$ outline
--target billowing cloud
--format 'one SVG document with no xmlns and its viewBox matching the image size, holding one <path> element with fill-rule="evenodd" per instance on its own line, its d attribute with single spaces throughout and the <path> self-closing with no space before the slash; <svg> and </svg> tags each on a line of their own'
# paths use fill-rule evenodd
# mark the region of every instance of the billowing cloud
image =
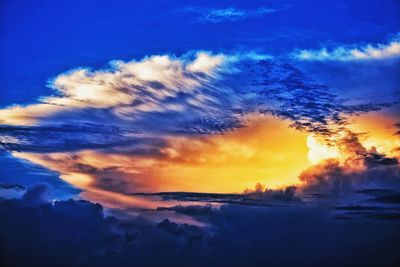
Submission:
<svg viewBox="0 0 400 267">
<path fill-rule="evenodd" d="M 130 62 L 115 61 L 111 63 L 110 69 L 94 71 L 83 68 L 71 71 L 58 76 L 49 83 L 54 90 L 56 95 L 42 98 L 42 103 L 23 107 L 15 105 L 0 111 L 1 124 L 9 124 L 28 125 L 49 123 L 60 118 L 65 122 L 72 120 L 76 122 L 91 122 L 100 121 L 112 116 L 114 125 L 122 124 L 126 121 L 135 121 L 142 120 L 140 125 L 145 128 L 146 121 L 156 126 L 163 122 L 163 128 L 169 124 L 165 121 L 169 118 L 173 121 L 178 119 L 173 115 L 179 113 L 182 121 L 189 120 L 201 116 L 207 116 L 206 108 L 211 112 L 216 113 L 232 99 L 227 98 L 224 103 L 218 95 L 229 93 L 226 88 L 215 86 L 221 72 L 229 72 L 227 66 L 229 59 L 222 55 L 213 55 L 204 52 L 200 52 L 194 55 L 186 55 L 181 58 L 176 58 L 169 56 L 155 56 L 146 58 L 138 62 L 134 61 Z M 146 120 L 145 116 L 153 116 L 152 121 Z M 187 118 L 181 116 L 187 113 Z M 214 124 L 218 124 L 217 120 Z"/>
<path fill-rule="evenodd" d="M 318 50 L 299 50 L 293 53 L 292 57 L 297 60 L 308 61 L 349 61 L 372 60 L 378 60 L 385 59 L 396 58 L 400 57 L 400 38 L 398 33 L 389 43 L 385 44 L 376 44 L 344 46 L 340 46 L 330 49 L 325 47 Z"/>
<path fill-rule="evenodd" d="M 189 7 L 184 9 L 186 12 L 190 12 L 198 15 L 198 21 L 205 23 L 212 23 L 231 22 L 243 20 L 251 18 L 261 17 L 267 14 L 276 12 L 277 10 L 272 8 L 262 7 L 254 9 L 241 9 L 232 7 L 226 8 L 209 8 L 193 7 Z"/>
<path fill-rule="evenodd" d="M 400 166 L 397 158 L 391 158 L 377 152 L 375 147 L 367 149 L 360 143 L 358 134 L 348 132 L 337 142 L 341 157 L 327 159 L 308 168 L 299 175 L 301 183 L 300 189 L 304 192 L 310 193 L 331 194 L 344 194 L 366 189 L 373 188 L 400 189 Z"/>
</svg>

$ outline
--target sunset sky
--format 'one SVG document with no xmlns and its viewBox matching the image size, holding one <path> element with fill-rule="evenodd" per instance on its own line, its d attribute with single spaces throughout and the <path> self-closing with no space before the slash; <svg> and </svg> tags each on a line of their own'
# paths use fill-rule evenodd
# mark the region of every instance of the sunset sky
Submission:
<svg viewBox="0 0 400 267">
<path fill-rule="evenodd" d="M 315 265 L 352 266 L 368 262 L 375 266 L 395 266 L 400 260 L 394 251 L 399 250 L 400 188 L 400 6 L 399 1 L 296 1 L 150 1 L 140 4 L 135 1 L 6 1 L 0 2 L 0 193 L 1 247 L 5 266 L 90 266 L 100 262 L 106 266 L 114 260 L 123 267 L 135 254 L 138 266 L 198 266 L 263 266 L 262 249 L 267 248 L 271 254 L 271 266 L 306 266 Z M 67 236 L 58 238 L 53 230 L 42 232 L 51 221 L 72 235 L 86 236 L 85 225 L 109 241 L 101 244 L 90 237 L 82 237 L 86 245 L 75 245 Z M 25 216 L 34 218 L 34 231 L 20 221 Z M 292 245 L 295 250 L 286 255 L 288 234 L 295 236 Z M 106 231 L 125 237 L 126 241 L 110 241 Z M 34 235 L 43 236 L 45 244 L 35 244 Z M 377 250 L 375 255 L 361 257 L 362 251 Z M 13 235 L 14 231 L 26 232 L 22 240 Z M 77 246 L 76 252 L 66 253 L 68 245 Z M 232 250 L 252 247 L 235 256 Z M 17 260 L 15 253 L 26 254 L 26 259 Z M 311 241 L 306 247 L 298 248 L 308 237 Z M 332 255 L 341 253 L 344 257 L 331 261 Z M 320 250 L 320 256 L 311 255 L 309 250 Z M 192 257 L 208 256 L 197 263 Z M 346 233 L 354 234 L 352 244 Z M 156 260 L 155 256 L 165 258 L 165 262 Z M 241 233 L 234 239 L 230 232 Z M 120 223 L 110 222 L 112 215 Z M 307 232 L 314 227 L 317 235 Z M 77 217 L 78 229 L 72 227 Z M 50 255 L 41 257 L 43 250 Z M 309 229 L 302 234 L 295 231 Z"/>
</svg>

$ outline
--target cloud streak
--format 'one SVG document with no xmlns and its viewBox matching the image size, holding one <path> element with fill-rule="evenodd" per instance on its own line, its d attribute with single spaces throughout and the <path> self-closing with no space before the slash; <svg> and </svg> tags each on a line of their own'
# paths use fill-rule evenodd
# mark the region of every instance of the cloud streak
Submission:
<svg viewBox="0 0 400 267">
<path fill-rule="evenodd" d="M 324 47 L 319 50 L 299 50 L 292 53 L 292 57 L 296 60 L 305 61 L 352 61 L 375 60 L 382 60 L 387 59 L 396 58 L 400 57 L 400 36 L 398 33 L 389 43 L 385 44 L 376 44 L 339 46 L 332 49 Z"/>
<path fill-rule="evenodd" d="M 264 16 L 264 15 L 276 12 L 277 10 L 272 8 L 262 7 L 254 9 L 241 9 L 232 7 L 226 8 L 209 8 L 193 7 L 189 7 L 185 9 L 186 12 L 190 12 L 198 15 L 198 20 L 203 23 L 215 23 L 232 22 L 244 20 Z"/>
</svg>

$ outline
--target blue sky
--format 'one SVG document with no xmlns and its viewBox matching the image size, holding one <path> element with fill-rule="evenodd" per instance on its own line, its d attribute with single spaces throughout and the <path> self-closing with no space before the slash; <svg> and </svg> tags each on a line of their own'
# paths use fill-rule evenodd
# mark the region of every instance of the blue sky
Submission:
<svg viewBox="0 0 400 267">
<path fill-rule="evenodd" d="M 267 262 L 274 266 L 397 266 L 399 261 L 400 175 L 400 2 L 396 0 L 341 1 L 303 0 L 261 1 L 115 1 L 85 0 L 56 1 L 2 0 L 0 6 L 0 196 L 0 264 L 26 266 L 125 266 L 134 262 L 141 266 L 264 266 Z"/>
<path fill-rule="evenodd" d="M 240 1 L 164 1 L 160 3 L 133 3 L 129 1 L 118 1 L 118 5 L 111 1 L 22 1 L 3 1 L 1 8 L 1 30 L 0 57 L 2 62 L 0 86 L 2 90 L 0 105 L 4 107 L 15 102 L 28 103 L 41 96 L 49 94 L 50 89 L 46 87 L 47 80 L 67 70 L 80 66 L 96 68 L 104 66 L 108 61 L 116 59 L 128 60 L 148 55 L 170 53 L 179 55 L 191 50 L 200 49 L 218 51 L 254 50 L 274 55 L 289 53 L 295 48 L 314 49 L 324 45 L 383 42 L 398 31 L 400 24 L 396 16 L 400 7 L 397 1 L 368 1 L 368 5 L 361 1 L 248 1 L 244 3 Z M 215 23 L 201 20 L 201 14 L 189 10 L 196 7 L 200 12 L 206 13 L 213 9 L 225 10 L 231 8 L 248 12 L 262 8 L 274 9 L 272 12 L 232 21 L 228 20 Z"/>
</svg>

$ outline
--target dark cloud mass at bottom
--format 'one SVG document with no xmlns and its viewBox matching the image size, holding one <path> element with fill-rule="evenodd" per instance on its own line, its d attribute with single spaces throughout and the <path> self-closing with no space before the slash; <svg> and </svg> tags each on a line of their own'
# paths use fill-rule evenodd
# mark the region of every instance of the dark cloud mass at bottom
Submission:
<svg viewBox="0 0 400 267">
<path fill-rule="evenodd" d="M 355 217 L 351 220 L 334 219 L 325 207 L 321 206 L 251 207 L 226 204 L 217 209 L 198 206 L 175 208 L 176 212 L 186 213 L 209 222 L 207 228 L 184 224 L 178 224 L 166 219 L 155 224 L 141 219 L 125 221 L 105 216 L 101 205 L 81 200 L 71 200 L 40 204 L 13 199 L 0 201 L 0 255 L 3 266 L 204 266 L 396 266 L 400 259 L 398 254 L 392 252 L 400 249 L 400 221 L 376 215 L 368 219 Z M 358 211 L 356 207 L 348 210 L 353 212 Z"/>
</svg>

